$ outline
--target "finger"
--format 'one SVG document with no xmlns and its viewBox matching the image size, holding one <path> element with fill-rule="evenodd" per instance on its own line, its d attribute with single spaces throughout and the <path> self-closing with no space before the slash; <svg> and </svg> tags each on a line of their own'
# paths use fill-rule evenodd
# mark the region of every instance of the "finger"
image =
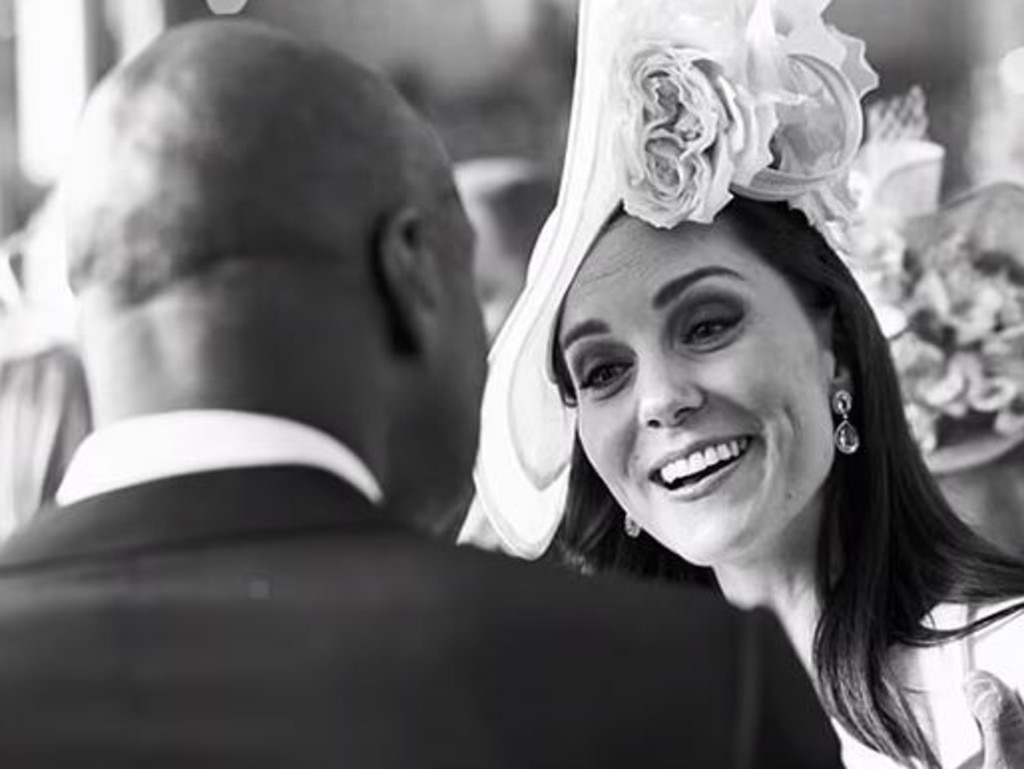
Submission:
<svg viewBox="0 0 1024 769">
<path fill-rule="evenodd" d="M 985 671 L 975 671 L 965 680 L 964 689 L 971 710 L 982 732 L 984 755 L 984 769 L 1024 769 L 1024 704 L 1014 691 L 994 675 Z"/>
</svg>

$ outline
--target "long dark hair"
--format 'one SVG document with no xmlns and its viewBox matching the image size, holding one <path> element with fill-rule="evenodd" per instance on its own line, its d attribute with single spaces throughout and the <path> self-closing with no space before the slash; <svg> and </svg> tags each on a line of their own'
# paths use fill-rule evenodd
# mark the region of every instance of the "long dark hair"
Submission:
<svg viewBox="0 0 1024 769">
<path fill-rule="evenodd" d="M 957 629 L 940 631 L 926 625 L 926 616 L 940 602 L 985 603 L 1024 596 L 1024 564 L 1005 555 L 975 534 L 952 512 L 924 463 L 903 414 L 899 383 L 887 343 L 866 300 L 846 266 L 814 228 L 786 206 L 736 198 L 723 213 L 742 240 L 787 279 L 809 313 L 832 311 L 836 358 L 849 366 L 856 403 L 852 419 L 861 437 L 860 451 L 835 460 L 824 489 L 824 515 L 818 547 L 818 587 L 822 609 L 814 640 L 814 661 L 825 708 L 865 744 L 899 761 L 915 758 L 937 766 L 935 755 L 901 692 L 888 662 L 892 645 L 926 646 L 960 638 L 1024 608 L 1024 601 Z M 715 585 L 711 570 L 691 565 L 644 533 L 634 539 L 624 534 L 623 513 L 586 458 L 577 441 L 572 460 L 565 515 L 555 543 L 567 560 L 592 570 L 612 569 L 656 579 Z M 552 350 L 554 370 L 564 401 L 573 406 L 574 393 L 560 350 Z M 856 570 L 842 567 L 856 562 Z"/>
</svg>

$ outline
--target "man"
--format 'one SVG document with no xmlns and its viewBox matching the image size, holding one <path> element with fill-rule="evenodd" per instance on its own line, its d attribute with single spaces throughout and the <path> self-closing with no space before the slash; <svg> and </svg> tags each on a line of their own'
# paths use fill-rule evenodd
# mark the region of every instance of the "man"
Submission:
<svg viewBox="0 0 1024 769">
<path fill-rule="evenodd" d="M 444 154 L 431 133 L 381 80 L 337 55 L 245 23 L 215 23 L 174 30 L 108 80 L 90 102 L 67 183 L 73 284 L 81 300 L 83 349 L 99 430 L 80 448 L 60 493 L 65 506 L 42 513 L 0 555 L 0 765 L 15 767 L 509 767 L 836 766 L 834 738 L 799 667 L 772 619 L 728 610 L 712 597 L 573 578 L 425 537 L 464 491 L 475 451 L 484 341 L 469 262 L 473 241 Z"/>
</svg>

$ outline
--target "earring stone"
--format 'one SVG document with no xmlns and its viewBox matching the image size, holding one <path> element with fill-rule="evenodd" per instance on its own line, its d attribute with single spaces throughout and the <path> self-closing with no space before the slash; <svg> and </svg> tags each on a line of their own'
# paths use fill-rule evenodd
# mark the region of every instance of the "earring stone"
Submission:
<svg viewBox="0 0 1024 769">
<path fill-rule="evenodd" d="M 631 538 L 637 538 L 641 532 L 641 526 L 637 521 L 627 514 L 624 519 L 624 529 L 627 536 Z"/>
<path fill-rule="evenodd" d="M 834 430 L 834 442 L 837 449 L 842 453 L 848 455 L 855 453 L 860 447 L 860 438 L 855 428 L 848 418 L 853 406 L 852 396 L 848 391 L 841 389 L 835 392 L 832 398 L 832 411 L 840 417 L 840 423 Z"/>
</svg>

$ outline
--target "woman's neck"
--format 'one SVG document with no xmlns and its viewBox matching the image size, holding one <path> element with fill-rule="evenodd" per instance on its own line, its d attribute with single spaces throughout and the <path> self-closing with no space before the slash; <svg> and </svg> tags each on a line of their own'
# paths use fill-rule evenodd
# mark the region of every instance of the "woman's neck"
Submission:
<svg viewBox="0 0 1024 769">
<path fill-rule="evenodd" d="M 821 611 L 818 584 L 817 547 L 820 515 L 801 516 L 805 524 L 794 527 L 778 539 L 784 545 L 772 552 L 744 559 L 713 565 L 717 581 L 726 598 L 734 605 L 744 608 L 764 607 L 772 610 L 777 615 L 806 669 L 814 681 L 813 648 L 815 632 Z"/>
<path fill-rule="evenodd" d="M 729 602 L 742 608 L 764 607 L 773 611 L 779 619 L 806 670 L 814 679 L 813 650 L 814 636 L 820 614 L 820 606 L 816 583 L 816 568 L 797 568 L 790 564 L 762 564 L 757 567 L 722 566 L 714 569 L 718 583 Z"/>
</svg>

